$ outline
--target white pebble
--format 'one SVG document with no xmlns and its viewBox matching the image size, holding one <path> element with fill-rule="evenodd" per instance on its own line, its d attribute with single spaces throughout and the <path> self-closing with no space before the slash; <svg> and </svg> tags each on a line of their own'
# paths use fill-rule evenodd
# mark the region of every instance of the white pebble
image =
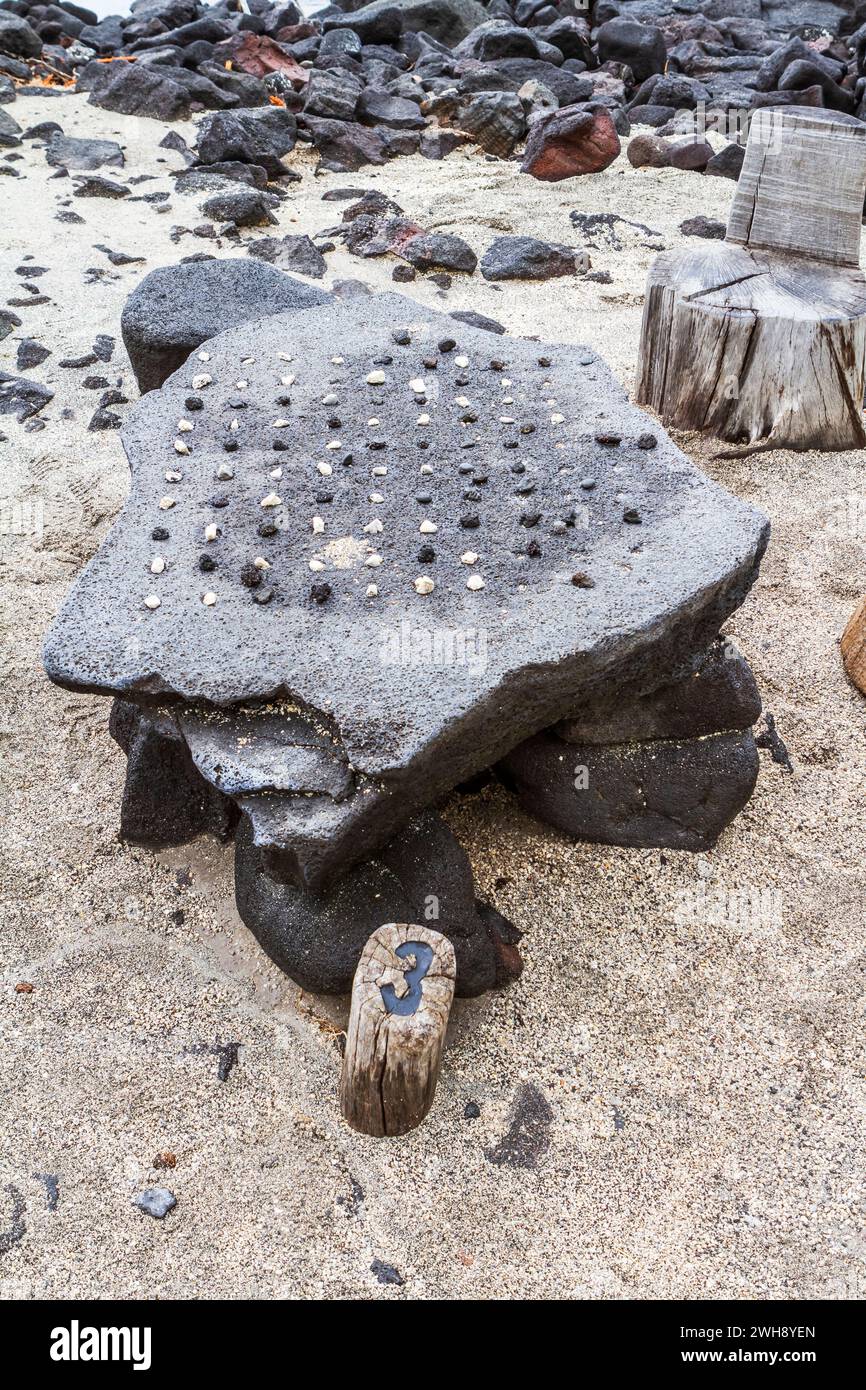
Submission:
<svg viewBox="0 0 866 1390">
<path fill-rule="evenodd" d="M 238 380 L 235 384 L 237 389 L 243 390 L 249 386 L 249 382 L 246 380 Z"/>
<path fill-rule="evenodd" d="M 313 517 L 311 522 L 313 534 L 322 534 L 325 530 L 325 524 L 323 519 L 318 516 Z"/>
<path fill-rule="evenodd" d="M 367 420 L 368 427 L 374 427 L 379 426 L 380 422 L 379 417 L 373 417 Z"/>
<path fill-rule="evenodd" d="M 166 567 L 165 559 L 161 556 L 156 556 L 151 560 L 150 571 L 154 574 L 159 574 L 163 573 Z"/>
<path fill-rule="evenodd" d="M 341 449 L 343 446 L 342 441 L 338 440 L 329 441 L 326 447 L 328 450 L 333 451 Z"/>
<path fill-rule="evenodd" d="M 314 572 L 319 572 L 325 569 L 325 565 L 323 561 L 316 559 L 314 559 L 309 562 L 309 569 Z"/>
<path fill-rule="evenodd" d="M 289 386 L 293 385 L 296 379 L 295 374 L 290 374 L 280 378 L 281 385 L 285 386 Z"/>
<path fill-rule="evenodd" d="M 469 366 L 469 358 L 465 356 L 458 356 L 454 358 L 454 360 L 456 365 L 460 367 L 464 368 Z"/>
<path fill-rule="evenodd" d="M 293 356 L 287 353 L 283 352 L 278 352 L 277 355 L 278 359 L 286 362 L 290 362 L 294 360 Z"/>
<path fill-rule="evenodd" d="M 161 601 L 156 594 L 149 594 L 144 600 L 144 604 L 149 610 L 154 610 L 160 606 Z"/>
<path fill-rule="evenodd" d="M 164 496 L 160 501 L 158 505 L 161 510 L 168 510 L 174 507 L 176 499 L 170 496 Z"/>
<path fill-rule="evenodd" d="M 426 519 L 419 525 L 419 532 L 422 534 L 435 534 L 438 529 L 435 523 Z"/>
<path fill-rule="evenodd" d="M 380 534 L 383 530 L 383 524 L 381 520 L 377 518 L 367 523 L 363 528 L 364 532 L 367 534 Z"/>
<path fill-rule="evenodd" d="M 330 359 L 332 364 L 337 365 L 342 365 L 345 359 L 341 356 L 337 355 L 338 356 L 334 356 Z"/>
<path fill-rule="evenodd" d="M 426 394 L 427 389 L 425 381 L 419 377 L 410 381 L 409 386 L 410 390 L 417 394 Z"/>
<path fill-rule="evenodd" d="M 502 405 L 510 405 L 514 403 L 514 398 L 510 396 L 505 396 L 502 401 Z"/>
<path fill-rule="evenodd" d="M 505 424 L 511 424 L 515 423 L 514 417 L 504 416 L 499 417 L 499 422 Z"/>
<path fill-rule="evenodd" d="M 566 418 L 562 414 L 558 413 L 554 413 L 550 418 L 550 423 L 556 425 L 562 424 Z"/>
<path fill-rule="evenodd" d="M 212 378 L 209 374 L 202 373 L 194 376 L 192 380 L 192 386 L 194 390 L 200 390 L 212 383 Z"/>
<path fill-rule="evenodd" d="M 455 398 L 456 403 L 462 407 L 470 406 L 470 399 L 464 396 L 459 396 Z"/>
<path fill-rule="evenodd" d="M 249 356 L 241 359 L 241 365 L 247 365 L 255 363 L 255 358 Z"/>
<path fill-rule="evenodd" d="M 433 580 L 426 576 L 422 576 L 414 580 L 414 587 L 416 592 L 421 595 L 427 595 L 431 593 L 435 586 Z"/>
<path fill-rule="evenodd" d="M 215 605 L 217 601 L 217 596 L 213 591 L 209 591 L 202 596 L 202 604 L 209 607 Z"/>
<path fill-rule="evenodd" d="M 463 553 L 460 558 L 462 563 L 469 565 L 475 564 L 479 558 L 477 553 L 471 550 Z"/>
<path fill-rule="evenodd" d="M 237 418 L 232 420 L 229 428 L 233 432 L 237 432 L 239 428 L 239 422 Z"/>
<path fill-rule="evenodd" d="M 217 540 L 220 534 L 220 529 L 217 524 L 211 523 L 205 527 L 205 540 L 209 542 Z"/>
<path fill-rule="evenodd" d="M 269 476 L 274 479 L 278 479 L 282 478 L 282 468 L 279 466 L 269 471 Z"/>
<path fill-rule="evenodd" d="M 182 439 L 175 439 L 174 444 L 174 448 L 177 453 L 183 455 L 189 455 L 191 451 L 188 445 Z"/>
<path fill-rule="evenodd" d="M 379 466 L 372 469 L 372 476 L 377 477 L 382 477 L 387 476 L 388 470 L 386 466 Z"/>
<path fill-rule="evenodd" d="M 202 362 L 208 362 L 212 359 L 210 353 L 204 351 L 198 354 L 198 360 Z"/>
<path fill-rule="evenodd" d="M 281 498 L 273 492 L 272 492 L 260 501 L 260 506 L 268 508 L 276 507 L 281 505 Z"/>
<path fill-rule="evenodd" d="M 317 471 L 323 476 L 331 476 L 333 472 L 332 466 L 329 463 L 321 462 L 317 464 Z"/>
<path fill-rule="evenodd" d="M 259 556 L 254 559 L 254 565 L 257 569 L 265 571 L 271 568 L 270 563 L 263 557 Z"/>
<path fill-rule="evenodd" d="M 366 557 L 364 564 L 372 567 L 379 567 L 383 562 L 383 557 L 377 553 L 373 553 Z"/>
<path fill-rule="evenodd" d="M 374 385 L 380 385 L 385 383 L 385 375 L 383 371 L 379 370 L 371 371 L 366 378 L 367 384 Z"/>
<path fill-rule="evenodd" d="M 192 431 L 194 427 L 192 423 L 184 419 L 178 420 L 177 431 L 183 433 Z"/>
<path fill-rule="evenodd" d="M 431 419 L 430 415 L 426 413 L 421 413 L 417 419 L 417 425 L 424 426 L 431 424 Z"/>
<path fill-rule="evenodd" d="M 366 596 L 369 598 L 377 597 L 379 592 L 378 586 L 374 584 L 369 584 L 366 589 Z"/>
<path fill-rule="evenodd" d="M 230 466 L 224 463 L 222 463 L 218 466 L 216 475 L 219 480 L 229 480 L 233 479 L 234 475 L 233 471 Z"/>
<path fill-rule="evenodd" d="M 183 474 L 175 470 L 170 470 L 165 472 L 164 476 L 166 481 L 174 483 L 182 481 Z"/>
<path fill-rule="evenodd" d="M 324 405 L 329 406 L 338 404 L 339 400 L 337 394 L 332 392 L 325 395 L 322 399 L 321 403 Z"/>
<path fill-rule="evenodd" d="M 512 386 L 512 379 L 502 378 L 501 382 L 501 386 L 506 389 Z"/>
<path fill-rule="evenodd" d="M 272 428 L 283 428 L 287 426 L 291 423 L 288 419 L 283 418 L 279 418 L 272 422 Z"/>
<path fill-rule="evenodd" d="M 420 466 L 419 472 L 422 476 L 431 475 L 434 473 L 434 469 L 432 465 L 426 463 Z"/>
<path fill-rule="evenodd" d="M 482 589 L 484 586 L 484 581 L 479 574 L 472 574 L 467 581 L 467 587 L 469 590 L 476 591 Z"/>
</svg>

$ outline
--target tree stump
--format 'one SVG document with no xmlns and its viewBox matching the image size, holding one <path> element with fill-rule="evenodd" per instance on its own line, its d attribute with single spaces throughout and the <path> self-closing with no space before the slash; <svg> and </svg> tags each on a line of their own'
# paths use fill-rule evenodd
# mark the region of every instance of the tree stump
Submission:
<svg viewBox="0 0 866 1390">
<path fill-rule="evenodd" d="M 386 924 L 373 933 L 363 950 L 354 978 L 348 1031 L 340 1088 L 340 1100 L 343 1116 L 355 1130 L 378 1137 L 404 1134 L 418 1125 L 430 1109 L 436 1090 L 447 1023 L 454 993 L 456 967 L 453 946 L 445 936 L 431 929 L 409 924 Z"/>
<path fill-rule="evenodd" d="M 653 407 L 665 425 L 708 433 L 734 443 L 771 447 L 837 449 L 866 446 L 862 405 L 866 375 L 866 280 L 858 268 L 861 220 L 866 182 L 866 123 L 822 108 L 763 108 L 753 115 L 745 157 L 724 241 L 657 257 L 649 273 L 638 364 L 636 399 Z"/>
<path fill-rule="evenodd" d="M 848 676 L 861 692 L 866 694 L 866 597 L 864 597 L 854 611 L 843 633 L 840 644 L 844 667 Z"/>
</svg>

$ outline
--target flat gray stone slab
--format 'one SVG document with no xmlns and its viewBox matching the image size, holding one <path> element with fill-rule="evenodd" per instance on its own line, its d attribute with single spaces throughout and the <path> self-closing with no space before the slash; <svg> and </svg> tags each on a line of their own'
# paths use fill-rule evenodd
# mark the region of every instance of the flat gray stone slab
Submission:
<svg viewBox="0 0 866 1390">
<path fill-rule="evenodd" d="M 327 727 L 357 786 L 345 797 L 252 791 L 265 811 L 252 816 L 259 844 L 278 845 L 309 886 L 369 852 L 416 810 L 598 694 L 627 682 L 652 690 L 687 654 L 706 646 L 753 582 L 769 529 L 765 517 L 704 477 L 646 416 L 630 406 L 604 364 L 587 348 L 495 338 L 391 294 L 259 320 L 224 332 L 139 405 L 122 435 L 133 473 L 130 499 L 102 548 L 75 584 L 47 640 L 44 662 L 51 678 L 68 687 L 144 699 L 169 695 L 222 707 L 284 699 Z"/>
</svg>

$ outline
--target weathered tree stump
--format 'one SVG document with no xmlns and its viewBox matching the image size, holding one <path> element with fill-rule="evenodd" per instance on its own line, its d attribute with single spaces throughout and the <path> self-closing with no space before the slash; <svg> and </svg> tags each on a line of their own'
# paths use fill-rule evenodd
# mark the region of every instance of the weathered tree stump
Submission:
<svg viewBox="0 0 866 1390">
<path fill-rule="evenodd" d="M 432 1106 L 437 1083 L 445 1034 L 454 992 L 456 969 L 453 945 L 445 936 L 431 929 L 408 924 L 386 924 L 368 939 L 356 970 L 340 1089 L 342 1115 L 355 1130 L 378 1137 L 404 1134 L 418 1125 Z"/>
<path fill-rule="evenodd" d="M 866 375 L 866 280 L 858 268 L 861 220 L 866 182 L 866 124 L 854 118 L 818 108 L 786 107 L 755 112 L 725 240 L 681 253 L 664 253 L 654 262 L 648 278 L 637 375 L 636 400 L 653 407 L 666 425 L 709 433 L 735 443 L 773 447 L 835 449 L 866 446 L 862 405 Z"/>
<path fill-rule="evenodd" d="M 855 609 L 843 633 L 840 644 L 844 667 L 848 676 L 861 692 L 866 694 L 866 597 L 864 597 Z"/>
</svg>

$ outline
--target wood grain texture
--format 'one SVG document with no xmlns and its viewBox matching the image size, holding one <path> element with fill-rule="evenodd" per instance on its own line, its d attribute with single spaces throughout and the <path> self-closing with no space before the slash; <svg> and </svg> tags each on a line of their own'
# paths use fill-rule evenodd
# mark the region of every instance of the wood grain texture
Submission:
<svg viewBox="0 0 866 1390">
<path fill-rule="evenodd" d="M 707 433 L 746 446 L 834 450 L 866 446 L 862 404 L 866 382 L 866 280 L 859 269 L 860 224 L 866 180 L 866 125 L 853 118 L 817 109 L 791 107 L 757 113 L 750 129 L 746 158 L 732 209 L 725 241 L 658 257 L 649 272 L 638 362 L 636 400 L 653 408 L 667 426 Z"/>
<path fill-rule="evenodd" d="M 456 965 L 453 947 L 446 937 L 432 929 L 410 924 L 386 924 L 373 933 L 365 946 L 355 974 L 340 1089 L 342 1115 L 354 1129 L 376 1137 L 404 1134 L 422 1122 L 434 1099 L 448 1019 L 454 993 Z"/>
<path fill-rule="evenodd" d="M 862 693 L 866 694 L 866 597 L 864 597 L 854 611 L 845 629 L 840 643 L 843 662 L 847 675 Z"/>
</svg>

